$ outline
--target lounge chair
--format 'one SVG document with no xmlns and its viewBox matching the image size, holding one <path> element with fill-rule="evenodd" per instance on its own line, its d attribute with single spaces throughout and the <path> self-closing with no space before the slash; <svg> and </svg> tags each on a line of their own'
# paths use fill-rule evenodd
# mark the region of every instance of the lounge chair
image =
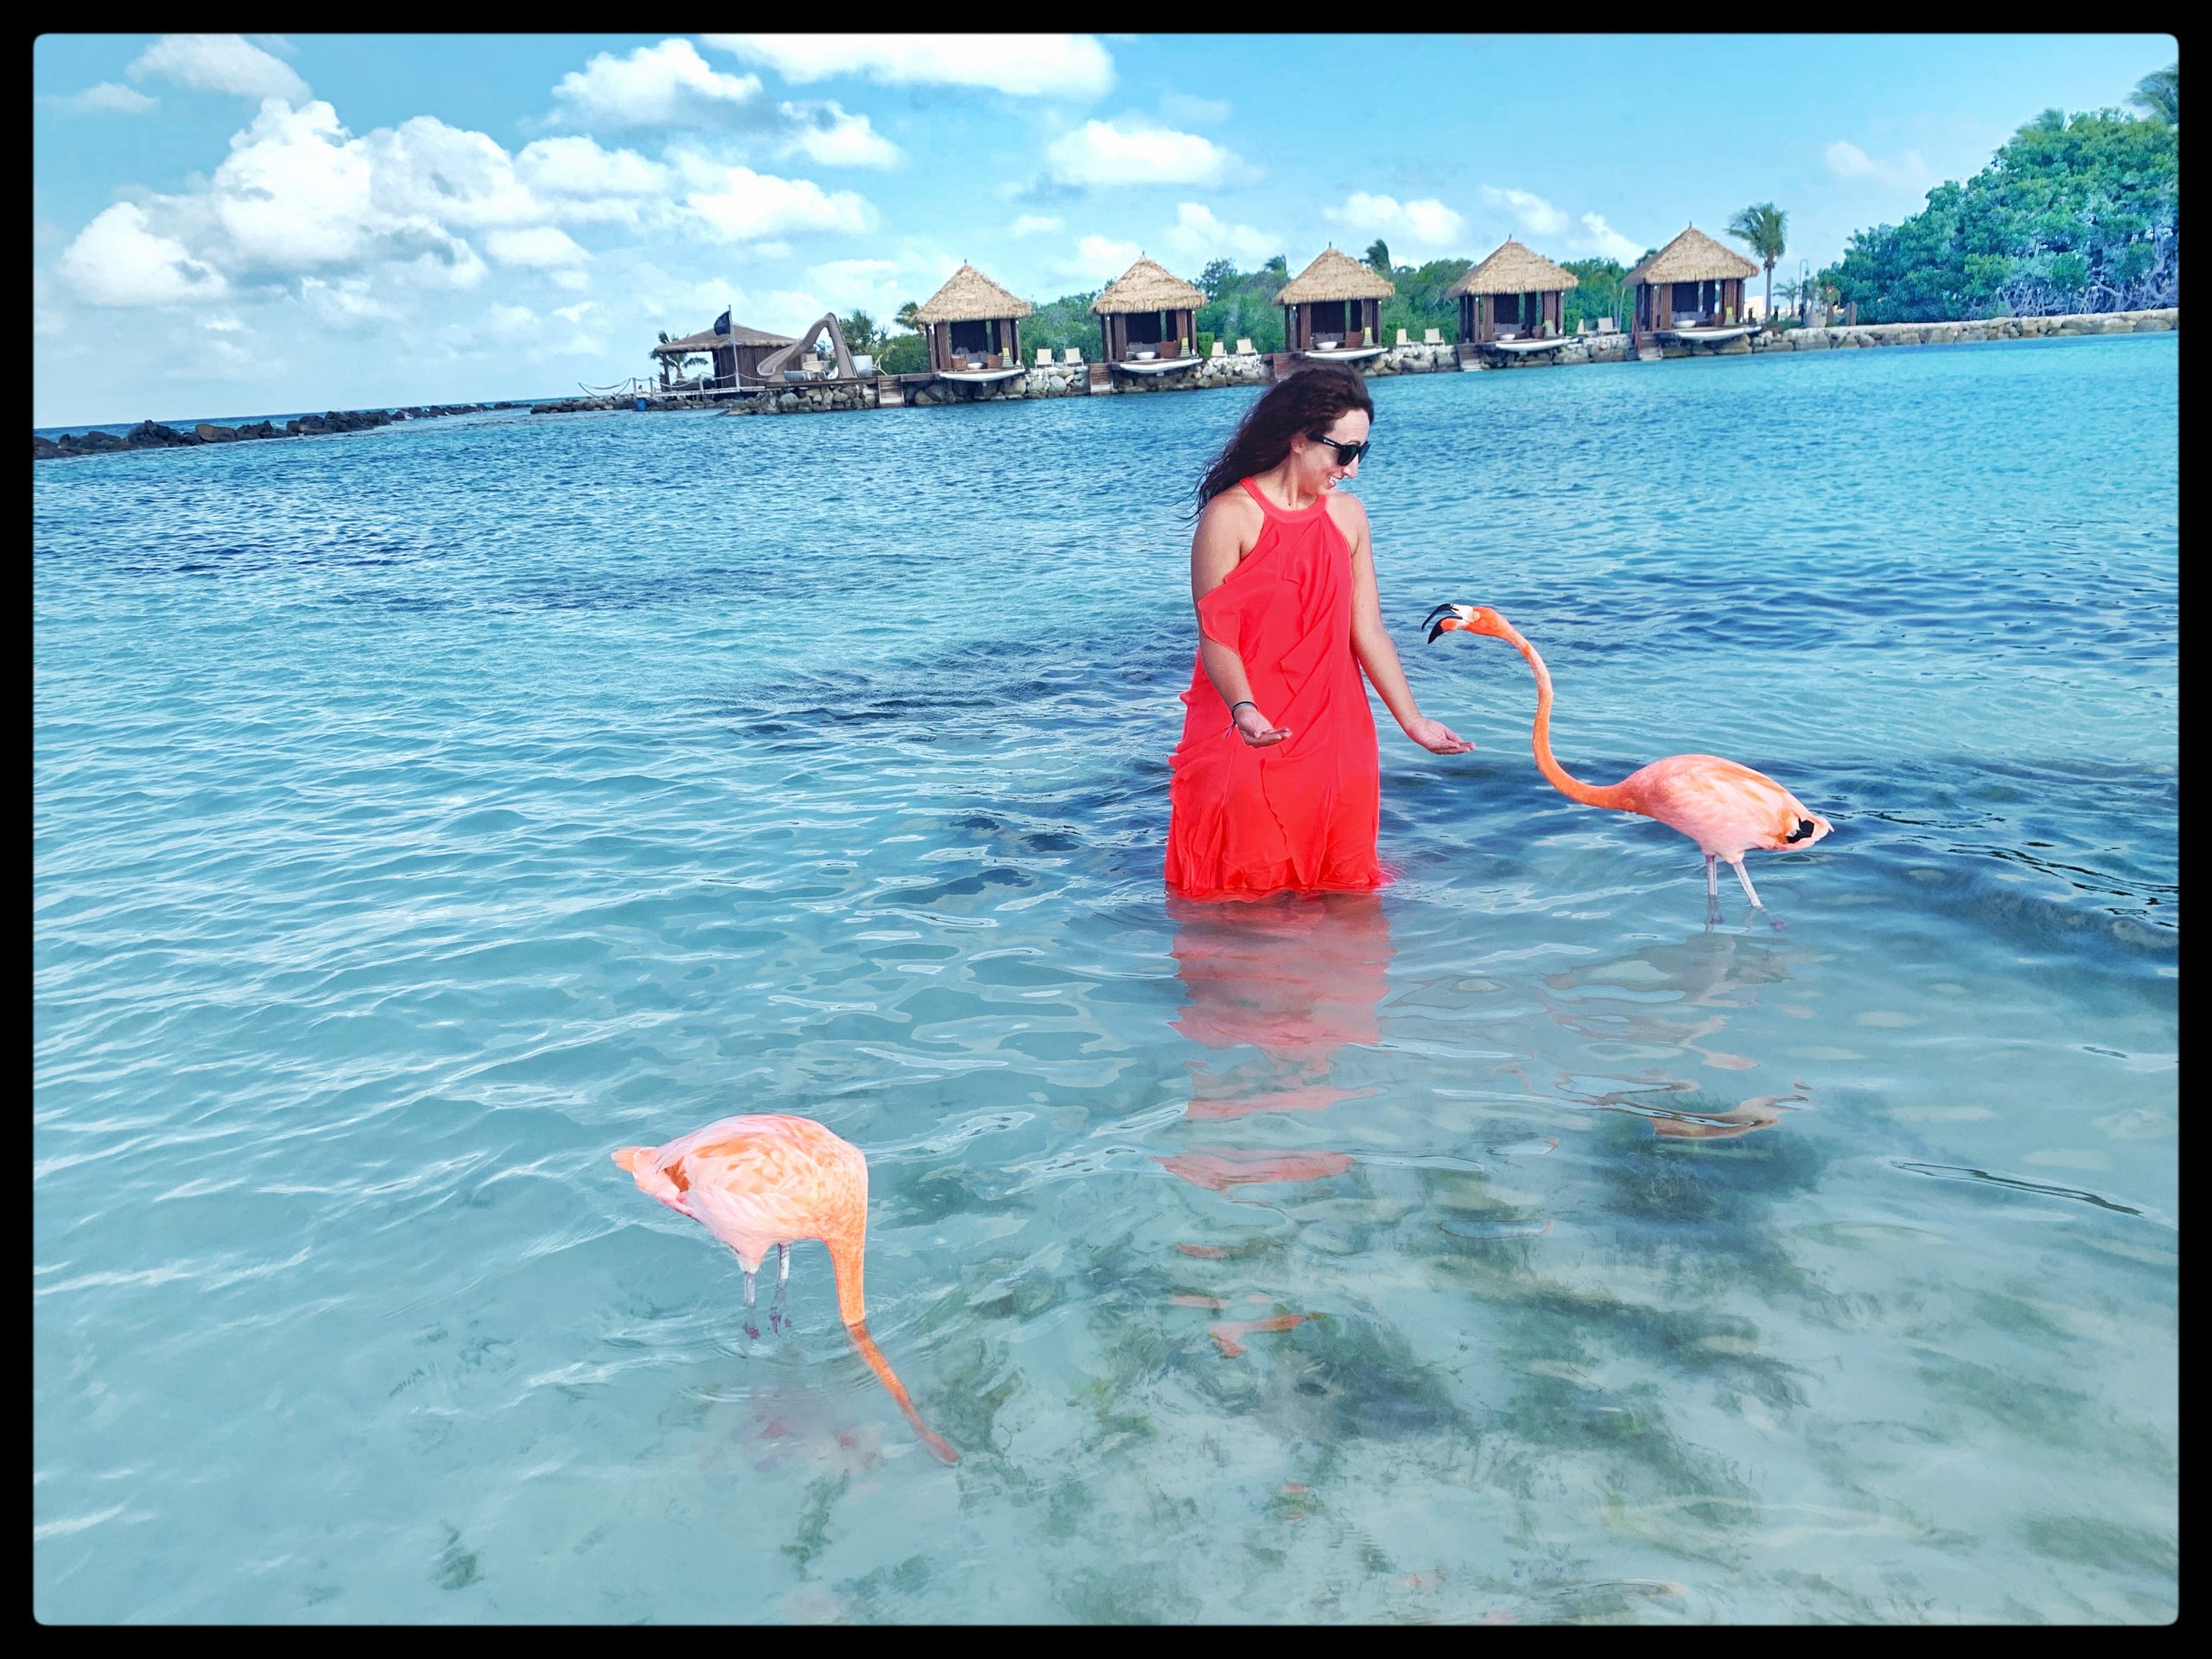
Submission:
<svg viewBox="0 0 2212 1659">
<path fill-rule="evenodd" d="M 1210 356 L 1217 359 L 1224 358 L 1228 354 L 1224 342 L 1216 340 L 1211 345 Z"/>
<path fill-rule="evenodd" d="M 1442 343 L 1440 329 L 1434 327 L 1425 328 L 1423 343 L 1428 345 L 1439 345 Z"/>
<path fill-rule="evenodd" d="M 1245 338 L 1239 338 L 1236 344 L 1236 354 L 1241 356 L 1255 354 L 1251 340 Z"/>
<path fill-rule="evenodd" d="M 1064 348 L 1062 360 L 1065 365 L 1079 365 L 1083 360 L 1080 350 L 1076 347 Z"/>
</svg>

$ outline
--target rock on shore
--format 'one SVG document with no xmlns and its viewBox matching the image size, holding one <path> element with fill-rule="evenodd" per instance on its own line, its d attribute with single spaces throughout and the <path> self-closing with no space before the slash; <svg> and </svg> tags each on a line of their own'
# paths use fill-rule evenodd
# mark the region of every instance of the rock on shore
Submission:
<svg viewBox="0 0 2212 1659">
<path fill-rule="evenodd" d="M 419 419 L 518 407 L 511 402 L 373 410 L 332 411 L 291 419 L 280 428 L 267 420 L 232 427 L 198 423 L 188 431 L 148 419 L 122 435 L 99 430 L 63 435 L 57 440 L 34 434 L 35 461 L 128 450 L 188 447 L 252 440 L 347 433 L 373 429 L 406 419 Z"/>
</svg>

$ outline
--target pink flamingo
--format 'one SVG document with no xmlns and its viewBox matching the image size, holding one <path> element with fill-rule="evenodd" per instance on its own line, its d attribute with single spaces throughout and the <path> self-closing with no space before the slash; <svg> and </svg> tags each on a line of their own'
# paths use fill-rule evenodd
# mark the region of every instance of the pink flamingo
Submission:
<svg viewBox="0 0 2212 1659">
<path fill-rule="evenodd" d="M 772 1244 L 779 1255 L 779 1286 L 771 1316 L 772 1329 L 780 1328 L 791 1243 L 816 1238 L 827 1245 L 831 1259 L 842 1318 L 857 1349 L 928 1448 L 947 1465 L 958 1461 L 958 1452 L 922 1422 L 908 1395 L 867 1332 L 862 1283 L 868 1197 L 867 1162 L 860 1150 L 815 1122 L 783 1114 L 729 1116 L 658 1147 L 627 1146 L 613 1153 L 613 1161 L 632 1173 L 639 1189 L 682 1215 L 697 1220 L 736 1253 L 743 1270 L 747 1336 L 759 1336 L 749 1313 L 755 1302 L 755 1277 Z"/>
<path fill-rule="evenodd" d="M 1754 908 L 1764 909 L 1743 864 L 1746 849 L 1808 847 L 1829 834 L 1832 827 L 1773 779 L 1737 763 L 1707 754 L 1676 754 L 1652 762 L 1609 788 L 1588 785 L 1568 775 L 1553 756 L 1548 733 L 1554 692 L 1548 671 L 1536 651 L 1501 614 L 1487 607 L 1450 603 L 1430 612 L 1430 642 L 1446 631 L 1461 631 L 1505 639 L 1529 662 L 1539 687 L 1532 747 L 1539 768 L 1556 789 L 1578 803 L 1650 817 L 1696 841 L 1704 855 L 1708 898 L 1708 924 L 1719 918 L 1716 858 L 1730 861 Z"/>
</svg>

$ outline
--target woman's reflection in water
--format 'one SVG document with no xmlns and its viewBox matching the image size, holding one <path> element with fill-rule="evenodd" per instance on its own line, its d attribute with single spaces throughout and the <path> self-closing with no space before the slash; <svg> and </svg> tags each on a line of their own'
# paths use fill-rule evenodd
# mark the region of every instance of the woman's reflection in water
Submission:
<svg viewBox="0 0 2212 1659">
<path fill-rule="evenodd" d="M 1381 899 L 1373 893 L 1336 893 L 1236 905 L 1168 901 L 1177 931 L 1172 950 L 1187 1001 L 1173 1024 L 1184 1035 L 1211 1050 L 1257 1049 L 1259 1058 L 1230 1066 L 1197 1058 L 1189 1063 L 1192 1097 L 1184 1115 L 1195 1121 L 1239 1117 L 1259 1112 L 1312 1112 L 1366 1091 L 1339 1089 L 1331 1083 L 1332 1059 L 1342 1047 L 1379 1041 L 1376 1006 L 1386 991 L 1393 949 Z"/>
<path fill-rule="evenodd" d="M 1393 949 L 1380 895 L 1335 893 L 1232 904 L 1168 900 L 1177 931 L 1172 950 L 1187 999 L 1173 1028 L 1214 1054 L 1189 1060 L 1190 1097 L 1183 1116 L 1192 1122 L 1215 1122 L 1265 1114 L 1310 1114 L 1374 1091 L 1338 1086 L 1332 1065 L 1340 1050 L 1379 1041 L 1376 1006 L 1386 991 Z M 1210 1191 L 1319 1180 L 1349 1170 L 1354 1160 L 1341 1151 L 1209 1146 L 1190 1147 L 1159 1160 L 1169 1172 Z M 1295 1327 L 1309 1313 L 1230 1319 L 1208 1327 L 1225 1359 L 1243 1356 L 1249 1337 Z M 1209 1259 L 1238 1256 L 1257 1248 L 1259 1240 L 1240 1244 L 1185 1243 L 1177 1248 L 1185 1256 Z M 1232 1305 L 1215 1297 L 1184 1294 L 1175 1304 L 1227 1311 Z M 1247 1294 L 1236 1311 L 1256 1313 L 1273 1299 Z M 1257 1052 L 1230 1063 L 1228 1052 L 1241 1048 Z"/>
</svg>

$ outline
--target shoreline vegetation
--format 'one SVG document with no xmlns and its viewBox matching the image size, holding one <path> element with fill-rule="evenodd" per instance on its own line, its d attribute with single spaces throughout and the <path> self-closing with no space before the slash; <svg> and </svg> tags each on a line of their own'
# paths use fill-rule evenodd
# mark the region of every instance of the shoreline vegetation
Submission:
<svg viewBox="0 0 2212 1659">
<path fill-rule="evenodd" d="M 365 430 L 409 420 L 499 410 L 525 410 L 533 414 L 718 410 L 729 414 L 800 412 L 931 406 L 928 401 L 882 394 L 879 383 L 765 391 L 749 404 L 709 405 L 696 398 L 626 396 L 332 412 L 291 420 L 280 428 L 266 421 L 233 428 L 200 424 L 188 431 L 147 421 L 124 436 L 98 431 L 50 439 L 35 435 L 35 459 L 44 460 L 276 437 L 315 435 Z M 1715 345 L 1695 342 L 1668 345 L 1666 357 L 1728 356 L 2179 331 L 2178 306 L 2145 310 L 1917 323 L 1902 322 L 1770 329 Z M 1287 353 L 1209 360 L 1238 366 L 1231 376 L 1200 379 L 1205 365 L 1129 385 L 1095 385 L 1084 365 L 1034 369 L 995 388 L 961 388 L 995 401 L 1043 397 L 1114 395 L 1268 383 L 1280 365 L 1295 363 Z M 1457 346 L 1397 347 L 1365 368 L 1376 375 L 1480 371 L 1635 360 L 1625 333 L 1571 336 L 1559 351 L 1534 360 L 1464 356 Z M 1051 383 L 1029 391 L 1027 382 L 1040 376 Z"/>
</svg>

